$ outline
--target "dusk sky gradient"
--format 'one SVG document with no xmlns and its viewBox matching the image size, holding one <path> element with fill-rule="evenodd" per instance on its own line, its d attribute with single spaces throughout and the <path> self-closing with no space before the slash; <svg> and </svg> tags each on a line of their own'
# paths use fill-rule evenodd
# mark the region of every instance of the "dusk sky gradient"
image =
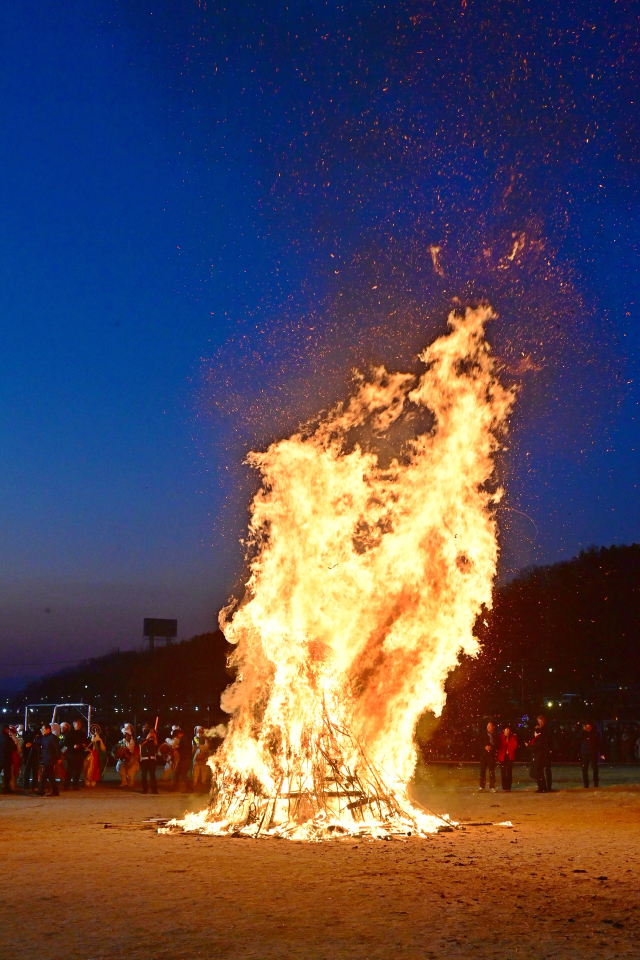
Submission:
<svg viewBox="0 0 640 960">
<path fill-rule="evenodd" d="M 572 557 L 583 547 L 640 541 L 638 482 L 639 273 L 638 252 L 640 48 L 637 12 L 621 2 L 306 2 L 65 0 L 26 0 L 0 10 L 0 305 L 3 339 L 0 415 L 0 678 L 33 676 L 78 658 L 140 645 L 143 616 L 178 617 L 181 638 L 210 629 L 242 572 L 242 538 L 252 482 L 242 461 L 247 450 L 269 442 L 348 393 L 352 369 L 375 362 L 408 369 L 419 349 L 444 328 L 447 310 L 486 298 L 498 314 L 488 333 L 509 382 L 519 383 L 519 398 L 502 472 L 507 493 L 501 513 L 503 578 L 528 565 Z"/>
</svg>

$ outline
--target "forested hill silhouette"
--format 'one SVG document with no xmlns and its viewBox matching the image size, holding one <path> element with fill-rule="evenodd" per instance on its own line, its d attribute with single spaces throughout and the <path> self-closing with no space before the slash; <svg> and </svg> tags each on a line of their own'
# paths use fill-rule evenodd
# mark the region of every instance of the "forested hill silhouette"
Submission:
<svg viewBox="0 0 640 960">
<path fill-rule="evenodd" d="M 512 721 L 526 714 L 534 717 L 542 707 L 557 723 L 591 716 L 595 719 L 640 719 L 640 544 L 586 550 L 572 560 L 529 570 L 496 590 L 493 609 L 480 616 L 475 629 L 483 645 L 478 659 L 464 658 L 447 683 L 448 695 L 441 726 L 461 728 L 491 714 Z M 156 650 L 152 660 L 147 651 L 112 653 L 31 683 L 13 703 L 91 701 L 98 716 L 111 716 L 116 708 L 130 716 L 159 712 L 164 723 L 182 712 L 217 724 L 227 716 L 219 709 L 220 694 L 231 679 L 225 661 L 232 648 L 219 630 Z"/>
<path fill-rule="evenodd" d="M 41 703 L 85 702 L 92 704 L 97 718 L 110 719 L 115 711 L 128 717 L 159 714 L 163 723 L 168 723 L 180 714 L 199 715 L 205 722 L 218 723 L 229 717 L 220 710 L 220 695 L 232 678 L 226 667 L 227 656 L 234 648 L 227 643 L 220 630 L 213 633 L 207 633 L 155 650 L 153 656 L 146 650 L 111 653 L 30 683 L 17 700 L 23 703 Z"/>
<path fill-rule="evenodd" d="M 445 720 L 479 718 L 493 713 L 504 718 L 513 718 L 543 709 L 557 721 L 583 717 L 640 719 L 640 544 L 587 549 L 570 561 L 530 569 L 503 586 L 495 593 L 493 610 L 479 618 L 476 631 L 483 644 L 478 659 L 467 658 L 449 679 Z"/>
</svg>

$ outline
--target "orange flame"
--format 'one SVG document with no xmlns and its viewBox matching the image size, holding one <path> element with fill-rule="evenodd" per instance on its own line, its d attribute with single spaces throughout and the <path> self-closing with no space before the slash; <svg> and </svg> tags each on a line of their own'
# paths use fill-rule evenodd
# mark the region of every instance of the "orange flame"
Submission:
<svg viewBox="0 0 640 960">
<path fill-rule="evenodd" d="M 445 701 L 444 684 L 460 653 L 476 654 L 479 646 L 472 629 L 483 604 L 489 608 L 498 553 L 495 508 L 503 492 L 495 487 L 495 461 L 515 394 L 501 385 L 483 332 L 492 310 L 484 306 L 448 315 L 449 330 L 419 355 L 425 369 L 419 376 L 376 369 L 369 380 L 361 379 L 354 396 L 310 427 L 249 456 L 249 463 L 261 473 L 262 485 L 252 504 L 250 527 L 252 557 L 244 601 L 221 614 L 221 626 L 228 640 L 238 646 L 231 659 L 239 677 L 223 694 L 222 705 L 231 715 L 228 735 L 212 762 L 214 788 L 211 809 L 182 823 L 188 828 L 210 826 L 209 832 L 251 828 L 250 796 L 272 800 L 267 826 L 272 830 L 291 820 L 293 799 L 297 824 L 325 819 L 326 810 L 300 808 L 300 799 L 325 791 L 337 822 L 350 822 L 346 800 L 357 793 L 346 788 L 359 777 L 364 794 L 396 798 L 395 815 L 367 800 L 357 801 L 373 824 L 408 810 L 406 790 L 417 760 L 413 737 L 419 716 L 427 709 L 439 714 Z M 432 419 L 391 454 L 392 444 L 424 416 Z M 409 819 L 422 831 L 436 828 L 412 810 Z"/>
</svg>

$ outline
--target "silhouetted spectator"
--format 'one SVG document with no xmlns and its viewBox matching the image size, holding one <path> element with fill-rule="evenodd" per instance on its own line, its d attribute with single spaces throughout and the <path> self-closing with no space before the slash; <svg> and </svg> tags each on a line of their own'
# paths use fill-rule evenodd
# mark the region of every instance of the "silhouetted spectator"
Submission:
<svg viewBox="0 0 640 960">
<path fill-rule="evenodd" d="M 11 735 L 9 725 L 4 723 L 0 732 L 0 763 L 2 768 L 3 778 L 3 793 L 8 794 L 12 792 L 11 785 L 12 776 L 13 756 L 15 748 L 15 743 Z"/>
<path fill-rule="evenodd" d="M 68 722 L 63 722 L 59 725 L 52 723 L 52 733 L 58 737 L 61 751 L 59 767 L 57 773 L 62 782 L 66 781 L 67 755 L 71 745 L 71 726 Z M 56 725 L 58 728 L 58 732 L 56 732 Z"/>
<path fill-rule="evenodd" d="M 617 763 L 619 758 L 618 747 L 618 734 L 615 726 L 611 726 L 608 731 L 607 742 L 607 746 L 608 758 L 611 763 Z"/>
<path fill-rule="evenodd" d="M 122 739 L 113 747 L 112 754 L 116 760 L 116 768 L 121 778 L 120 787 L 133 787 L 136 774 L 139 768 L 139 752 L 138 747 L 131 733 L 127 729 Z"/>
<path fill-rule="evenodd" d="M 620 741 L 620 762 L 627 764 L 632 762 L 632 756 L 633 746 L 630 734 L 627 728 L 624 728 L 621 734 Z"/>
<path fill-rule="evenodd" d="M 165 766 L 162 778 L 164 780 L 170 779 L 172 774 L 175 774 L 179 758 L 179 754 L 178 750 L 179 740 L 176 734 L 180 729 L 179 725 L 172 725 L 170 736 L 166 738 L 164 742 L 159 749 L 160 754 Z"/>
<path fill-rule="evenodd" d="M 51 783 L 51 796 L 59 796 L 59 791 L 55 776 L 55 771 L 56 765 L 61 757 L 61 748 L 59 738 L 52 733 L 51 724 L 43 724 L 40 749 L 42 769 L 39 784 L 39 788 L 38 792 L 40 796 L 44 795 L 46 784 Z"/>
<path fill-rule="evenodd" d="M 501 782 L 503 791 L 510 792 L 512 788 L 512 772 L 514 759 L 518 744 L 517 738 L 515 734 L 511 732 L 510 726 L 506 725 L 499 736 L 499 743 L 497 759 L 501 766 Z"/>
<path fill-rule="evenodd" d="M 14 746 L 12 758 L 10 787 L 12 791 L 15 790 L 19 776 L 21 764 L 21 750 L 22 742 L 16 726 L 10 725 L 9 730 Z"/>
<path fill-rule="evenodd" d="M 596 788 L 599 786 L 599 771 L 598 766 L 602 747 L 599 735 L 591 722 L 586 722 L 583 727 L 583 731 L 580 744 L 580 754 L 582 766 L 583 782 L 585 788 L 589 788 L 589 764 L 591 764 L 593 776 L 593 783 Z"/>
<path fill-rule="evenodd" d="M 149 723 L 145 723 L 142 728 L 142 734 L 137 740 L 140 753 L 140 764 L 142 783 L 142 791 L 145 795 L 148 792 L 147 777 L 149 777 L 152 794 L 158 795 L 156 775 L 157 751 L 157 736 L 155 731 Z"/>
<path fill-rule="evenodd" d="M 481 752 L 480 763 L 480 769 L 479 790 L 484 792 L 486 781 L 486 776 L 487 768 L 489 771 L 489 784 L 491 792 L 495 792 L 495 768 L 499 744 L 499 735 L 495 725 L 492 721 L 488 721 L 486 729 L 486 733 L 480 739 Z"/>
<path fill-rule="evenodd" d="M 32 729 L 27 727 L 23 732 L 23 741 L 24 745 L 23 750 L 23 783 L 25 791 L 37 789 L 39 758 L 39 747 L 37 735 Z"/>
<path fill-rule="evenodd" d="M 82 779 L 83 769 L 88 740 L 80 720 L 73 720 L 73 727 L 66 735 L 65 740 L 67 748 L 66 757 L 66 770 L 64 787 L 66 791 L 71 784 L 74 790 L 78 790 Z"/>
<path fill-rule="evenodd" d="M 101 729 L 98 724 L 93 724 L 90 729 L 90 739 L 84 765 L 84 777 L 85 785 L 93 788 L 101 778 L 103 771 L 106 767 L 107 755 L 107 749 L 101 734 Z"/>
<path fill-rule="evenodd" d="M 178 741 L 177 749 L 178 755 L 178 760 L 175 771 L 172 789 L 175 791 L 179 789 L 181 779 L 185 785 L 185 790 L 189 790 L 189 771 L 192 759 L 192 744 L 190 738 L 184 736 L 184 732 L 178 728 L 175 732 L 175 736 Z"/>
<path fill-rule="evenodd" d="M 533 752 L 533 760 L 534 774 L 537 784 L 537 793 L 551 792 L 552 786 L 551 759 L 551 732 L 546 723 L 546 718 L 541 714 L 537 719 L 537 723 L 533 740 L 529 744 Z"/>
<path fill-rule="evenodd" d="M 210 777 L 210 769 L 207 763 L 208 758 L 211 754 L 210 743 L 204 735 L 204 726 L 196 726 L 194 730 L 193 747 L 193 767 L 192 778 L 194 792 L 200 785 L 205 792 L 208 786 L 208 781 Z"/>
<path fill-rule="evenodd" d="M 24 725 L 18 724 L 15 729 L 16 731 L 14 738 L 17 744 L 19 753 L 17 760 L 17 770 L 14 768 L 14 775 L 15 785 L 17 786 L 21 779 L 22 768 L 24 763 Z"/>
</svg>

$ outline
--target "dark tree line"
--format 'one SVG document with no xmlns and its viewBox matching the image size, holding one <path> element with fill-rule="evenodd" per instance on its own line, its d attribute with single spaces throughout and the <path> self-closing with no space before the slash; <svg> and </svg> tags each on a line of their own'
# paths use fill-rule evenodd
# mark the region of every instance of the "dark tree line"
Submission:
<svg viewBox="0 0 640 960">
<path fill-rule="evenodd" d="M 493 610 L 478 621 L 478 632 L 483 644 L 482 655 L 463 671 L 466 700 L 472 695 L 486 712 L 513 702 L 534 710 L 571 693 L 582 702 L 581 713 L 586 713 L 584 701 L 597 711 L 637 705 L 640 679 L 640 545 L 594 548 L 569 561 L 530 570 L 502 587 L 496 594 Z"/>
<path fill-rule="evenodd" d="M 640 545 L 586 550 L 570 561 L 532 569 L 496 590 L 493 609 L 480 615 L 475 629 L 483 647 L 479 658 L 464 658 L 447 682 L 447 702 L 441 721 L 421 725 L 421 738 L 452 736 L 452 731 L 473 730 L 488 716 L 513 723 L 544 710 L 555 725 L 574 723 L 587 717 L 610 722 L 640 721 Z M 91 701 L 98 715 L 113 718 L 114 707 L 131 715 L 160 714 L 163 724 L 182 714 L 216 723 L 226 719 L 219 706 L 221 692 L 231 680 L 225 661 L 232 648 L 219 631 L 156 650 L 152 658 L 148 651 L 113 653 L 29 684 L 19 702 Z"/>
<path fill-rule="evenodd" d="M 531 730 L 537 714 L 543 711 L 561 736 L 589 717 L 599 723 L 602 733 L 615 729 L 623 738 L 626 724 L 640 721 L 640 545 L 625 546 L 589 549 L 570 561 L 530 569 L 495 591 L 493 610 L 482 612 L 475 629 L 483 647 L 478 658 L 465 657 L 447 681 L 447 701 L 441 719 L 422 724 L 421 742 L 430 740 L 437 752 L 446 742 L 451 755 L 471 758 L 475 752 L 474 738 L 489 717 Z"/>
<path fill-rule="evenodd" d="M 227 669 L 227 657 L 232 648 L 219 630 L 214 633 L 206 633 L 182 642 L 156 648 L 152 655 L 148 650 L 119 652 L 86 661 L 77 666 L 33 682 L 27 686 L 19 699 L 23 703 L 46 703 L 81 702 L 92 703 L 97 718 L 110 719 L 119 714 L 128 718 L 160 715 L 161 722 L 166 724 L 184 714 L 196 719 L 198 715 L 214 725 L 227 718 L 220 708 L 220 695 L 232 679 Z"/>
</svg>

